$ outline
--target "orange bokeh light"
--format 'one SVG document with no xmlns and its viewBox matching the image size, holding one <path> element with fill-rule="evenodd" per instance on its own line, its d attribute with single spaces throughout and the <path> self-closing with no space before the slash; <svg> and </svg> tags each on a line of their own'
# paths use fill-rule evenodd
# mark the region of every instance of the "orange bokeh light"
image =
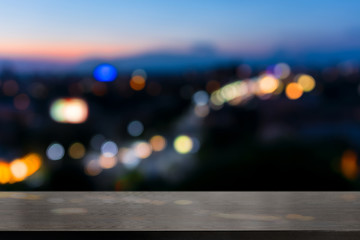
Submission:
<svg viewBox="0 0 360 240">
<path fill-rule="evenodd" d="M 294 100 L 299 99 L 303 94 L 303 90 L 301 86 L 297 83 L 293 82 L 287 85 L 285 91 L 286 95 L 289 99 Z"/>
<path fill-rule="evenodd" d="M 27 155 L 23 158 L 23 161 L 26 165 L 28 170 L 27 175 L 28 176 L 29 176 L 36 172 L 40 167 L 42 163 L 40 156 L 37 154 L 32 153 Z"/>
<path fill-rule="evenodd" d="M 104 169 L 108 169 L 112 168 L 116 165 L 117 161 L 118 160 L 114 157 L 107 157 L 103 155 L 101 155 L 99 159 L 99 166 Z"/>
<path fill-rule="evenodd" d="M 354 151 L 350 150 L 348 150 L 344 152 L 341 159 L 341 171 L 344 176 L 348 179 L 350 180 L 354 180 L 358 177 L 359 169 L 358 165 L 357 164 L 357 155 Z"/>
<path fill-rule="evenodd" d="M 9 182 L 11 178 L 11 174 L 10 170 L 9 165 L 7 162 L 0 162 L 0 184 L 5 184 Z"/>
<path fill-rule="evenodd" d="M 5 161 L 0 161 L 0 184 L 5 184 L 10 183 L 10 184 L 21 181 L 25 180 L 28 177 L 35 173 L 40 167 L 42 163 L 41 157 L 37 154 L 33 153 L 31 153 L 22 158 L 13 160 L 13 161 L 9 163 Z"/>
<path fill-rule="evenodd" d="M 160 151 L 164 150 L 164 149 L 166 146 L 166 140 L 163 136 L 157 135 L 155 136 L 154 136 L 149 140 L 151 141 L 149 141 L 152 147 L 153 151 Z"/>
<path fill-rule="evenodd" d="M 145 86 L 145 82 L 146 82 L 144 77 L 140 76 L 136 75 L 138 76 L 133 76 L 130 81 L 130 86 L 133 90 L 138 91 L 143 90 Z"/>
</svg>

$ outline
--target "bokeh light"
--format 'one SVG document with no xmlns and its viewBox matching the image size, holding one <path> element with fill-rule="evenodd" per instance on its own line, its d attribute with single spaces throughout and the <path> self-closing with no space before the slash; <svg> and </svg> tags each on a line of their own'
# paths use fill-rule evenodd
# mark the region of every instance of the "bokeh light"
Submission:
<svg viewBox="0 0 360 240">
<path fill-rule="evenodd" d="M 145 78 L 141 76 L 133 76 L 130 81 L 130 86 L 133 90 L 138 91 L 139 91 L 145 88 L 146 82 Z"/>
<path fill-rule="evenodd" d="M 132 77 L 139 76 L 140 76 L 146 80 L 147 78 L 147 72 L 146 74 L 145 70 L 141 69 L 137 69 L 133 71 L 132 76 Z"/>
<path fill-rule="evenodd" d="M 194 112 L 196 116 L 201 117 L 205 117 L 210 113 L 210 109 L 208 105 L 196 105 L 194 109 Z"/>
<path fill-rule="evenodd" d="M 127 169 L 131 170 L 135 168 L 140 164 L 141 160 L 141 159 L 136 156 L 134 149 L 125 148 L 121 148 L 123 149 L 120 149 L 119 154 L 120 161 Z"/>
<path fill-rule="evenodd" d="M 232 84 L 228 84 L 221 88 L 220 92 L 221 96 L 224 100 L 229 101 L 233 99 L 238 96 L 238 92 L 235 86 L 237 84 L 235 83 L 230 83 Z"/>
<path fill-rule="evenodd" d="M 358 176 L 359 172 L 359 168 L 357 164 L 357 155 L 355 152 L 351 150 L 348 150 L 344 152 L 341 159 L 341 171 L 344 176 L 345 177 L 349 180 L 355 180 Z"/>
<path fill-rule="evenodd" d="M 9 163 L 2 161 L 0 161 L 0 184 L 5 184 L 9 182 L 11 178 L 11 173 L 9 165 Z"/>
<path fill-rule="evenodd" d="M 116 143 L 112 141 L 107 141 L 103 143 L 101 147 L 101 151 L 102 155 L 108 158 L 111 158 L 118 154 L 118 147 Z"/>
<path fill-rule="evenodd" d="M 65 150 L 63 146 L 59 143 L 54 143 L 50 144 L 46 151 L 46 153 L 47 157 L 51 160 L 59 160 L 63 158 L 65 153 Z"/>
<path fill-rule="evenodd" d="M 23 158 L 23 162 L 26 164 L 27 168 L 27 176 L 29 176 L 36 172 L 40 167 L 42 163 L 42 161 L 40 155 L 33 153 L 27 155 Z"/>
<path fill-rule="evenodd" d="M 195 137 L 191 137 L 192 141 L 192 148 L 190 152 L 193 153 L 197 153 L 199 151 L 200 147 L 200 141 L 199 139 Z"/>
<path fill-rule="evenodd" d="M 205 91 L 200 91 L 196 92 L 193 96 L 193 100 L 195 104 L 199 106 L 203 106 L 207 104 L 209 100 L 209 96 L 207 92 Z"/>
<path fill-rule="evenodd" d="M 286 95 L 289 99 L 294 100 L 299 99 L 303 94 L 303 90 L 301 86 L 297 83 L 293 82 L 287 85 L 285 91 Z"/>
<path fill-rule="evenodd" d="M 79 159 L 83 158 L 86 152 L 85 146 L 82 143 L 76 142 L 69 147 L 68 152 L 69 156 L 74 159 Z"/>
<path fill-rule="evenodd" d="M 152 153 L 152 148 L 150 144 L 144 141 L 140 141 L 142 142 L 136 142 L 133 148 L 135 153 L 135 156 L 142 159 L 148 158 Z"/>
<path fill-rule="evenodd" d="M 164 150 L 167 144 L 166 139 L 162 136 L 160 135 L 156 135 L 152 137 L 149 141 L 151 145 L 153 151 L 158 152 Z"/>
<path fill-rule="evenodd" d="M 109 157 L 104 155 L 101 155 L 99 159 L 99 166 L 104 169 L 108 169 L 112 168 L 116 165 L 117 161 L 117 159 L 113 156 Z"/>
<path fill-rule="evenodd" d="M 129 134 L 130 135 L 134 137 L 140 136 L 143 132 L 144 131 L 144 127 L 142 123 L 139 121 L 135 120 L 135 121 L 130 122 L 127 127 L 127 130 Z"/>
<path fill-rule="evenodd" d="M 174 142 L 174 148 L 178 153 L 182 154 L 186 154 L 190 152 L 192 150 L 193 146 L 193 142 L 191 138 L 189 136 L 185 135 L 181 135 L 177 137 L 176 138 Z"/>
<path fill-rule="evenodd" d="M 88 116 L 88 107 L 87 103 L 83 100 L 78 98 L 62 98 L 64 99 L 59 99 L 55 101 L 51 104 L 50 111 L 50 115 L 53 120 L 57 122 L 64 123 L 77 124 L 82 123 L 86 121 Z"/>
<path fill-rule="evenodd" d="M 86 164 L 85 169 L 85 173 L 90 176 L 95 176 L 99 175 L 102 171 L 102 168 L 100 166 L 98 161 L 94 159 L 91 160 Z"/>
<path fill-rule="evenodd" d="M 14 181 L 21 181 L 25 179 L 28 175 L 28 169 L 26 164 L 20 159 L 16 159 L 10 163 L 10 168 L 12 175 L 14 179 Z"/>
<path fill-rule="evenodd" d="M 285 79 L 290 75 L 291 71 L 291 70 L 288 64 L 284 63 L 279 63 L 274 66 L 273 73 L 275 77 L 281 79 Z"/>
<path fill-rule="evenodd" d="M 252 3 L 242 3 L 214 1 L 192 4 L 188 2 L 166 3 L 105 1 L 64 3 L 60 1 L 0 1 L 2 30 L 0 48 L 0 191 L 92 191 L 117 190 L 125 191 L 224 190 L 265 189 L 279 191 L 286 189 L 335 190 L 360 190 L 360 20 L 356 20 L 360 2 L 311 1 L 302 3 L 264 1 Z M 151 206 L 161 205 L 188 204 L 185 199 L 149 199 L 141 194 L 119 199 L 100 195 L 99 201 L 115 208 L 115 203 L 136 202 Z M 80 203 L 71 198 L 61 203 L 68 205 Z M 290 212 L 279 216 L 285 222 L 287 214 L 297 215 L 302 212 Z M 150 220 L 133 218 L 128 221 L 139 223 Z M 95 200 L 74 196 L 83 203 Z M 59 201 L 49 201 L 45 196 L 44 201 L 55 206 Z M 108 221 L 109 227 L 119 223 Z"/>
<path fill-rule="evenodd" d="M 216 90 L 216 91 L 212 93 L 210 99 L 213 106 L 221 106 L 223 105 L 225 101 L 223 97 L 221 95 L 221 90 Z"/>
<path fill-rule="evenodd" d="M 295 78 L 297 82 L 302 88 L 304 92 L 308 92 L 312 91 L 315 87 L 316 83 L 314 78 L 312 76 L 304 74 L 302 74 L 295 77 Z"/>
<path fill-rule="evenodd" d="M 39 155 L 34 153 L 31 153 L 25 156 L 26 157 L 16 159 L 10 162 L 7 162 L 0 160 L 0 184 L 5 184 L 10 183 L 10 184 L 22 181 L 33 174 L 40 168 L 41 164 L 42 161 L 40 156 Z"/>
<path fill-rule="evenodd" d="M 273 76 L 271 75 L 266 74 L 266 75 L 260 77 L 258 82 L 258 86 L 259 88 L 260 94 L 268 94 L 272 93 L 278 88 L 279 84 L 279 80 Z"/>
<path fill-rule="evenodd" d="M 116 78 L 118 74 L 117 75 L 117 71 L 115 67 L 109 64 L 101 64 L 94 69 L 93 75 L 95 79 L 101 82 L 107 82 L 114 81 Z"/>
</svg>

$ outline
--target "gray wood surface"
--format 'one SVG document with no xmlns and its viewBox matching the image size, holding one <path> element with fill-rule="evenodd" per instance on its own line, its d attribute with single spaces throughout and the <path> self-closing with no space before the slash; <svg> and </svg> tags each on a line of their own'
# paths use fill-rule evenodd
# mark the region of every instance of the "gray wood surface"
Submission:
<svg viewBox="0 0 360 240">
<path fill-rule="evenodd" d="M 220 230 L 241 231 L 245 230 L 264 231 L 271 231 L 275 230 L 286 231 L 360 231 L 360 193 L 354 192 L 0 192 L 0 230 L 109 230 L 142 231 L 164 230 L 179 231 L 188 230 L 201 231 L 216 231 Z"/>
</svg>

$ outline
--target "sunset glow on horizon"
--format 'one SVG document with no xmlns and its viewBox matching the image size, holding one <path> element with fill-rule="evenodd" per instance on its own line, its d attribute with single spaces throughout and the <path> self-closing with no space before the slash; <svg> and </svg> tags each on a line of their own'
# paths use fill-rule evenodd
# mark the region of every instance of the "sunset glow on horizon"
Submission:
<svg viewBox="0 0 360 240">
<path fill-rule="evenodd" d="M 103 57 L 107 58 L 127 56 L 159 50 L 174 49 L 183 51 L 199 43 L 211 46 L 220 54 L 262 57 L 275 53 L 279 50 L 298 52 L 314 49 L 325 51 L 333 51 L 354 48 L 360 49 L 359 37 L 360 27 L 356 11 L 360 6 L 360 2 L 355 1 L 350 4 L 344 4 L 334 0 L 324 1 L 305 1 L 293 3 L 261 1 L 256 3 L 247 3 L 230 0 L 223 2 L 213 0 L 204 2 L 183 1 L 170 4 L 163 0 L 149 1 L 123 2 L 112 0 L 103 1 L 95 0 L 90 2 L 85 0 L 67 1 L 25 0 L 14 1 L 2 0 L 0 6 L 0 18 L 2 33 L 0 41 L 0 58 L 39 58 L 63 60 L 75 60 L 91 57 Z"/>
<path fill-rule="evenodd" d="M 93 46 L 89 44 L 85 43 L 81 44 L 77 44 L 45 43 L 35 43 L 31 44 L 15 43 L 1 43 L 0 48 L 0 57 L 5 56 L 12 58 L 23 58 L 50 59 L 54 59 L 62 61 L 74 61 L 88 57 L 100 57 L 109 58 L 122 56 L 126 56 L 135 54 L 143 52 L 136 46 L 123 46 L 119 45 L 117 46 L 95 45 Z"/>
</svg>

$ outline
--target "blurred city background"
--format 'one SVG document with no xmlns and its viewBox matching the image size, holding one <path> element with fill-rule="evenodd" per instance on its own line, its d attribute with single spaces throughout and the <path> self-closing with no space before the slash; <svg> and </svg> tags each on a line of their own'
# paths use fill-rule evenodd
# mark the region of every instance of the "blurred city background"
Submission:
<svg viewBox="0 0 360 240">
<path fill-rule="evenodd" d="M 360 1 L 230 1 L 112 1 L 0 0 L 0 190 L 107 190 L 116 191 L 139 190 L 237 190 L 359 190 L 360 112 Z"/>
</svg>

